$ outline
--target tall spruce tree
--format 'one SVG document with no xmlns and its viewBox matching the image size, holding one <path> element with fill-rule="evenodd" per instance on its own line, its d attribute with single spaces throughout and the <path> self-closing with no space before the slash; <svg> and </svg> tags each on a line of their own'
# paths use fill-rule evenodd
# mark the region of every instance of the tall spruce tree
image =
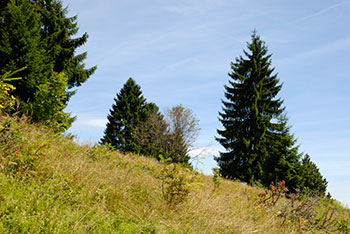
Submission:
<svg viewBox="0 0 350 234">
<path fill-rule="evenodd" d="M 224 108 L 220 115 L 220 120 L 224 127 L 224 130 L 217 130 L 220 137 L 216 140 L 228 151 L 221 153 L 216 159 L 219 165 L 222 175 L 228 178 L 235 178 L 249 183 L 253 183 L 262 179 L 264 170 L 264 162 L 268 156 L 266 140 L 269 129 L 279 129 L 272 120 L 280 115 L 284 110 L 282 106 L 283 101 L 276 97 L 281 88 L 277 75 L 273 75 L 274 68 L 271 68 L 271 55 L 267 55 L 267 48 L 265 44 L 254 31 L 251 38 L 252 42 L 247 44 L 250 53 L 245 51 L 246 59 L 242 57 L 236 58 L 236 62 L 231 62 L 232 73 L 228 74 L 233 79 L 229 81 L 230 86 L 225 86 L 225 96 L 228 101 L 223 101 Z"/>
<path fill-rule="evenodd" d="M 120 150 L 124 152 L 131 152 L 140 153 L 142 150 L 142 145 L 140 145 L 135 137 L 136 129 L 144 122 L 145 122 L 149 114 L 154 111 L 155 105 L 152 103 L 146 103 L 146 99 L 142 95 L 141 87 L 131 78 L 129 78 L 121 90 L 114 99 L 115 104 L 113 104 L 109 114 L 104 135 L 100 141 L 102 143 L 110 143 L 116 150 Z"/>
<path fill-rule="evenodd" d="M 15 1 L 5 0 L 1 3 L 0 18 L 0 72 L 14 71 L 24 67 L 28 67 L 19 74 L 23 79 L 10 82 L 16 87 L 14 94 L 20 101 L 20 108 L 19 113 L 25 113 L 30 115 L 34 121 L 40 121 L 43 119 L 34 110 L 33 106 L 41 106 L 40 101 L 37 97 L 44 98 L 37 93 L 43 94 L 39 87 L 43 87 L 43 85 L 53 83 L 60 83 L 56 79 L 58 73 L 63 73 L 67 78 L 63 87 L 65 91 L 59 99 L 67 103 L 70 96 L 74 94 L 73 87 L 80 86 L 95 71 L 96 67 L 85 69 L 83 62 L 87 53 L 75 54 L 77 48 L 85 43 L 87 39 L 87 33 L 80 37 L 72 38 L 78 32 L 77 17 L 67 17 L 67 8 L 63 8 L 61 0 L 19 0 Z M 64 104 L 57 110 L 63 113 Z M 45 98 L 50 98 L 50 94 Z M 72 122 L 72 118 L 67 122 Z"/>
<path fill-rule="evenodd" d="M 219 113 L 224 129 L 216 131 L 221 137 L 215 138 L 227 151 L 222 153 L 216 158 L 222 175 L 232 179 L 239 179 L 248 183 L 259 182 L 266 186 L 272 181 L 285 181 L 290 192 L 307 186 L 313 191 L 318 191 L 324 195 L 327 183 L 318 170 L 307 155 L 301 160 L 302 154 L 298 153 L 298 146 L 295 146 L 296 141 L 290 132 L 290 128 L 287 124 L 287 119 L 283 105 L 283 100 L 277 97 L 278 93 L 282 87 L 271 65 L 271 55 L 267 55 L 267 46 L 254 31 L 251 38 L 251 42 L 247 44 L 249 52 L 243 51 L 247 58 L 240 57 L 231 63 L 232 72 L 230 74 L 229 86 L 225 86 L 225 96 L 227 100 L 223 101 L 223 112 Z"/>
</svg>

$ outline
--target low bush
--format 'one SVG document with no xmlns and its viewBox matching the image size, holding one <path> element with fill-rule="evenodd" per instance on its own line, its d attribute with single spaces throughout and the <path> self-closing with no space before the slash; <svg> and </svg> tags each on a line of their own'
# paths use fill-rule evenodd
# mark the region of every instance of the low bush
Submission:
<svg viewBox="0 0 350 234">
<path fill-rule="evenodd" d="M 182 166 L 180 164 L 172 163 L 168 163 L 170 164 L 165 164 L 163 169 L 160 173 L 159 179 L 161 180 L 161 189 L 164 200 L 170 204 L 174 204 L 175 205 L 184 202 L 188 196 L 191 191 L 195 191 L 202 185 L 199 181 L 200 176 L 197 172 L 190 169 Z"/>
</svg>

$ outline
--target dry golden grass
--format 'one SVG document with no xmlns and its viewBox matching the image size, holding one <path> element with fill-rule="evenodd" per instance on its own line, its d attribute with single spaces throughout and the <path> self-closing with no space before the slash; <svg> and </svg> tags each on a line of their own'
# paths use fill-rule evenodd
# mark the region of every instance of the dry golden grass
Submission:
<svg viewBox="0 0 350 234">
<path fill-rule="evenodd" d="M 112 152 L 104 147 L 75 144 L 70 137 L 62 137 L 40 127 L 28 124 L 25 120 L 14 120 L 4 116 L 0 118 L 0 123 L 3 128 L 0 133 L 0 152 L 1 178 L 9 181 L 6 186 L 15 182 L 22 185 L 6 191 L 2 186 L 0 197 L 4 202 L 0 206 L 0 233 L 10 233 L 17 230 L 36 234 L 39 230 L 48 233 L 204 233 L 212 234 L 219 233 L 294 233 L 307 232 L 301 228 L 300 223 L 288 220 L 283 223 L 284 219 L 276 216 L 276 211 L 288 202 L 285 198 L 281 199 L 277 205 L 270 210 L 266 210 L 258 205 L 258 194 L 262 192 L 262 188 L 254 188 L 238 182 L 222 179 L 219 187 L 215 188 L 212 177 L 203 175 L 198 177 L 202 186 L 196 187 L 181 204 L 169 204 L 163 199 L 160 175 L 166 165 L 153 159 L 137 155 Z M 25 151 L 28 145 L 38 146 L 38 150 L 33 156 L 40 153 L 40 159 L 33 170 L 21 172 L 26 179 L 18 178 L 18 172 L 6 172 L 7 155 Z M 337 216 L 345 220 L 350 220 L 349 212 L 345 210 L 338 211 Z M 10 221 L 4 217 L 9 214 L 22 220 Z M 19 207 L 18 211 L 10 209 L 15 204 Z M 34 224 L 29 221 L 34 220 L 42 220 Z M 17 194 L 28 194 L 23 198 Z"/>
</svg>

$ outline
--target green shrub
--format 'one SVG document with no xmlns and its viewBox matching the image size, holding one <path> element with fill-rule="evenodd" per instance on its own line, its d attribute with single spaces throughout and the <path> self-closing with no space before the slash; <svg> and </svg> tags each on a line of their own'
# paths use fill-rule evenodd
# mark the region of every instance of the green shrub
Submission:
<svg viewBox="0 0 350 234">
<path fill-rule="evenodd" d="M 217 168 L 214 168 L 212 169 L 213 173 L 213 182 L 216 190 L 220 185 L 221 183 L 221 178 L 222 176 L 220 172 L 219 168 L 215 167 Z"/>
<path fill-rule="evenodd" d="M 22 79 L 20 78 L 8 78 L 10 77 L 16 73 L 21 71 L 25 69 L 25 67 L 14 72 L 8 72 L 4 74 L 0 77 L 0 113 L 5 113 L 13 110 L 14 107 L 16 102 L 16 98 L 12 95 L 11 96 L 11 92 L 15 90 L 17 88 L 7 82 L 11 81 L 16 80 Z M 1 130 L 1 125 L 0 128 Z"/>
<path fill-rule="evenodd" d="M 67 95 L 66 94 L 66 87 L 68 78 L 64 72 L 59 73 L 53 72 L 50 81 L 43 84 L 37 85 L 37 90 L 34 95 L 34 101 L 28 104 L 28 110 L 33 121 L 42 123 L 47 126 L 51 128 L 56 132 L 62 132 L 70 127 L 75 118 L 71 117 L 69 113 L 65 113 L 63 110 L 66 106 Z"/>
<path fill-rule="evenodd" d="M 184 202 L 187 197 L 191 191 L 196 191 L 201 184 L 199 181 L 199 174 L 191 169 L 187 168 L 175 163 L 169 163 L 171 164 L 166 164 L 161 172 L 159 177 L 162 182 L 161 187 L 162 195 L 164 200 L 170 204 L 176 204 Z"/>
</svg>

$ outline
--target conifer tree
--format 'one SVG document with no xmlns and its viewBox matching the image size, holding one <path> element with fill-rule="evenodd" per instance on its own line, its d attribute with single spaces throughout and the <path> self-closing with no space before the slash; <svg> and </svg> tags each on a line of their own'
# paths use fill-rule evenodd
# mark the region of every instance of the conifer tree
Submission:
<svg viewBox="0 0 350 234">
<path fill-rule="evenodd" d="M 72 38 L 78 31 L 77 21 L 77 17 L 67 17 L 67 8 L 63 8 L 61 0 L 19 0 L 15 1 L 5 0 L 1 2 L 0 19 L 0 72 L 14 71 L 24 67 L 28 67 L 19 74 L 23 79 L 11 82 L 16 88 L 14 94 L 20 101 L 19 112 L 31 115 L 33 121 L 43 122 L 42 116 L 38 115 L 34 110 L 34 106 L 40 106 L 42 100 L 38 100 L 39 95 L 42 99 L 43 92 L 38 89 L 51 83 L 59 83 L 62 81 L 57 81 L 57 74 L 64 74 L 66 82 L 63 86 L 65 90 L 58 99 L 63 100 L 63 104 L 57 110 L 63 113 L 63 109 L 70 96 L 74 94 L 73 87 L 80 86 L 95 71 L 96 67 L 85 69 L 83 61 L 86 57 L 86 53 L 76 55 L 75 53 L 77 48 L 85 43 L 87 39 L 87 33 L 80 37 Z M 73 118 L 69 118 L 68 122 L 72 122 Z M 48 94 L 47 98 L 53 96 Z M 63 116 L 59 114 L 53 116 Z M 70 125 L 66 123 L 66 128 Z"/>
<path fill-rule="evenodd" d="M 244 51 L 247 58 L 240 57 L 236 58 L 236 62 L 231 63 L 232 72 L 228 75 L 232 78 L 229 82 L 230 86 L 225 86 L 225 96 L 228 101 L 223 101 L 223 112 L 220 113 L 220 120 L 224 127 L 224 130 L 217 130 L 220 137 L 216 140 L 228 151 L 221 153 L 216 159 L 219 165 L 222 175 L 228 178 L 235 178 L 250 183 L 261 180 L 263 176 L 263 172 L 264 162 L 268 156 L 266 141 L 269 129 L 277 128 L 271 119 L 278 117 L 284 110 L 282 106 L 283 101 L 276 97 L 281 88 L 277 75 L 272 74 L 274 70 L 271 66 L 271 55 L 267 55 L 267 48 L 265 44 L 254 31 L 251 40 L 247 45 L 249 52 Z"/>
<path fill-rule="evenodd" d="M 302 159 L 301 163 L 302 163 L 299 173 L 301 174 L 302 180 L 300 188 L 308 188 L 311 192 L 316 194 L 317 195 L 323 196 L 325 195 L 328 182 L 327 181 L 320 173 L 318 168 L 315 163 L 312 162 L 310 157 L 307 153 Z"/>
<path fill-rule="evenodd" d="M 58 0 L 32 0 L 40 10 L 41 22 L 41 36 L 50 58 L 54 65 L 53 70 L 56 72 L 65 72 L 68 77 L 68 82 L 69 88 L 79 86 L 87 80 L 92 73 L 96 70 L 96 66 L 88 69 L 83 68 L 85 67 L 83 61 L 88 56 L 86 52 L 76 55 L 75 53 L 77 48 L 83 45 L 87 42 L 88 35 L 86 32 L 80 37 L 71 38 L 78 32 L 77 20 L 77 16 L 67 17 L 68 9 L 63 7 L 62 2 Z"/>
<path fill-rule="evenodd" d="M 271 65 L 271 55 L 267 55 L 267 47 L 254 30 L 250 43 L 246 43 L 249 51 L 243 51 L 247 58 L 239 57 L 231 65 L 232 71 L 230 75 L 229 85 L 225 87 L 225 96 L 227 100 L 223 100 L 223 111 L 219 113 L 224 129 L 217 132 L 221 136 L 215 139 L 225 148 L 227 152 L 221 152 L 219 156 L 215 158 L 218 163 L 221 174 L 228 178 L 241 180 L 251 184 L 257 182 L 267 186 L 273 181 L 285 181 L 290 192 L 307 187 L 324 195 L 327 182 L 322 177 L 314 163 L 306 155 L 301 161 L 301 155 L 295 145 L 296 141 L 290 132 L 290 128 L 287 124 L 287 119 L 283 105 L 283 100 L 277 97 L 278 93 L 282 87 Z"/>
<path fill-rule="evenodd" d="M 0 32 L 0 72 L 4 73 L 17 70 L 23 67 L 28 67 L 18 75 L 23 79 L 11 82 L 16 88 L 14 95 L 18 97 L 21 102 L 21 108 L 24 107 L 23 103 L 33 102 L 32 101 L 38 85 L 47 83 L 51 75 L 52 64 L 47 62 L 47 58 L 43 43 L 41 40 L 40 29 L 41 24 L 40 20 L 40 16 L 35 10 L 31 3 L 27 0 L 20 0 L 16 1 L 9 1 L 5 8 L 1 11 Z"/>
<path fill-rule="evenodd" d="M 154 110 L 154 104 L 146 103 L 146 99 L 142 95 L 141 87 L 131 78 L 129 78 L 121 90 L 114 99 L 115 102 L 112 107 L 108 116 L 108 120 L 101 143 L 110 143 L 116 150 L 120 150 L 124 152 L 130 152 L 141 153 L 142 147 L 135 138 L 135 134 L 137 127 L 141 125 L 147 118 L 148 114 Z"/>
<path fill-rule="evenodd" d="M 160 154 L 164 158 L 168 158 L 169 144 L 168 137 L 169 133 L 168 129 L 169 125 L 165 120 L 163 114 L 159 113 L 159 108 L 154 104 L 149 104 L 150 110 L 145 120 L 136 127 L 135 132 L 135 139 L 137 144 L 141 146 L 140 154 L 147 156 L 153 157 L 160 160 Z"/>
</svg>

